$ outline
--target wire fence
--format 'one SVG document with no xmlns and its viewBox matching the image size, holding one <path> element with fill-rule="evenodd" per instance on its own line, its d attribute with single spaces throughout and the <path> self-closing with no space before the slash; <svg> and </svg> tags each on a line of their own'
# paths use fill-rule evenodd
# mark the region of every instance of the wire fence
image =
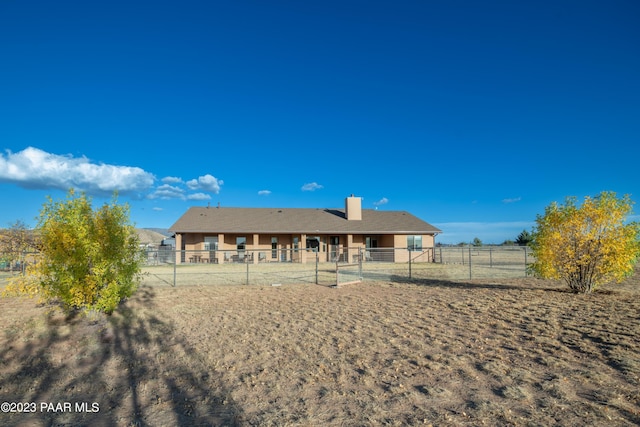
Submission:
<svg viewBox="0 0 640 427">
<path fill-rule="evenodd" d="M 528 247 L 466 247 L 436 247 L 413 250 L 406 248 L 330 248 L 330 257 L 308 249 L 279 250 L 275 253 L 255 251 L 195 251 L 147 250 L 146 282 L 150 284 L 167 284 L 178 286 L 183 284 L 216 285 L 226 284 L 255 285 L 303 284 L 336 285 L 361 281 L 389 281 L 396 282 L 433 279 L 452 280 L 526 277 L 527 267 L 534 260 Z"/>
<path fill-rule="evenodd" d="M 177 251 L 170 247 L 140 249 L 143 262 L 143 283 L 152 286 L 214 285 L 254 285 L 313 284 L 333 286 L 362 281 L 383 281 L 398 282 L 428 280 L 432 279 L 449 280 L 510 278 L 526 277 L 529 263 L 534 261 L 529 247 L 487 247 L 459 246 L 414 249 L 402 248 L 350 248 L 342 247 L 330 248 L 328 255 L 309 249 L 295 249 L 271 251 L 233 251 L 189 250 Z M 28 265 L 36 261 L 38 253 L 0 253 L 0 282 L 13 275 L 24 274 Z"/>
<path fill-rule="evenodd" d="M 152 285 L 166 284 L 171 286 L 190 285 L 271 285 L 294 284 L 322 284 L 329 285 L 335 283 L 335 270 L 330 263 L 320 263 L 316 253 L 304 251 L 306 253 L 279 252 L 274 262 L 258 251 L 182 251 L 166 250 L 162 251 L 148 250 L 146 254 L 145 278 L 144 283 Z"/>
<path fill-rule="evenodd" d="M 21 252 L 0 252 L 0 272 L 15 274 L 24 274 L 28 265 L 35 263 L 40 254 L 36 252 L 19 251 Z"/>
<path fill-rule="evenodd" d="M 481 278 L 497 278 L 524 277 L 528 275 L 529 265 L 535 261 L 531 249 L 527 246 L 470 246 L 440 247 L 435 248 L 435 262 L 452 266 L 463 266 L 459 270 L 458 275 L 462 274 L 470 279 Z"/>
</svg>

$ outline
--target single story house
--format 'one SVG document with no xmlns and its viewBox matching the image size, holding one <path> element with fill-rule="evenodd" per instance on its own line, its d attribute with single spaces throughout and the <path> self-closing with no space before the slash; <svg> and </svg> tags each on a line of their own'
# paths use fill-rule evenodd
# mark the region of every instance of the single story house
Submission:
<svg viewBox="0 0 640 427">
<path fill-rule="evenodd" d="M 173 224 L 169 230 L 175 234 L 175 248 L 183 253 L 177 256 L 176 262 L 213 262 L 220 263 L 236 261 L 251 262 L 309 262 L 317 256 L 324 262 L 341 261 L 352 262 L 358 256 L 366 256 L 366 260 L 381 260 L 399 262 L 407 262 L 411 250 L 413 260 L 428 262 L 433 260 L 435 237 L 441 230 L 405 211 L 390 211 L 362 209 L 361 198 L 353 196 L 345 198 L 345 209 L 196 207 L 192 207 Z"/>
</svg>

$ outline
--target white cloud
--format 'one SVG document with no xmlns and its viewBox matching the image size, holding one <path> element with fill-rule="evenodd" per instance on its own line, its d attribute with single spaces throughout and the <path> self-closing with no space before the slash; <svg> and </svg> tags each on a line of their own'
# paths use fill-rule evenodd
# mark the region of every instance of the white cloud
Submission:
<svg viewBox="0 0 640 427">
<path fill-rule="evenodd" d="M 514 198 L 506 198 L 501 201 L 506 204 L 512 203 L 515 203 L 521 201 L 522 199 L 521 197 L 518 197 Z"/>
<path fill-rule="evenodd" d="M 189 200 L 210 200 L 211 198 L 211 196 L 207 194 L 203 193 L 193 193 L 195 194 L 191 194 L 186 197 Z"/>
<path fill-rule="evenodd" d="M 303 190 L 301 191 L 313 191 L 324 188 L 323 186 L 315 182 L 311 182 L 313 183 L 308 183 L 303 185 L 301 189 Z"/>
<path fill-rule="evenodd" d="M 160 186 L 152 193 L 147 198 L 154 199 L 185 199 L 185 190 L 179 187 L 166 184 Z"/>
<path fill-rule="evenodd" d="M 216 179 L 213 175 L 208 174 L 198 177 L 197 179 L 193 179 L 186 182 L 186 185 L 192 190 L 200 189 L 201 190 L 211 192 L 218 194 L 220 190 L 220 186 L 223 185 L 223 181 Z"/>
<path fill-rule="evenodd" d="M 155 211 L 163 211 L 164 209 L 160 207 L 153 207 L 152 210 Z"/>
<path fill-rule="evenodd" d="M 154 175 L 137 167 L 132 167 L 93 163 L 85 156 L 77 158 L 70 155 L 60 155 L 49 153 L 33 147 L 29 147 L 19 152 L 15 153 L 7 151 L 6 155 L 0 154 L 0 181 L 14 183 L 24 188 L 45 189 L 57 189 L 66 190 L 73 188 L 92 194 L 107 194 L 116 191 L 123 193 L 137 193 L 149 191 L 155 180 Z"/>
<path fill-rule="evenodd" d="M 210 200 L 211 196 L 202 191 L 219 193 L 223 181 L 217 179 L 209 174 L 185 182 L 182 178 L 170 176 L 161 179 L 164 184 L 156 188 L 155 191 L 148 196 L 149 199 L 170 199 L 193 200 Z M 196 190 L 203 190 L 190 194 L 187 192 Z"/>
<path fill-rule="evenodd" d="M 374 206 L 380 206 L 388 203 L 390 201 L 385 197 L 384 197 L 378 201 L 373 203 Z"/>
<path fill-rule="evenodd" d="M 183 183 L 183 180 L 182 179 L 178 177 L 173 177 L 169 176 L 168 177 L 164 177 L 161 181 L 166 184 L 179 184 Z"/>
<path fill-rule="evenodd" d="M 268 196 L 269 195 L 272 193 L 270 190 L 260 190 L 259 192 L 258 190 L 258 195 Z"/>
</svg>

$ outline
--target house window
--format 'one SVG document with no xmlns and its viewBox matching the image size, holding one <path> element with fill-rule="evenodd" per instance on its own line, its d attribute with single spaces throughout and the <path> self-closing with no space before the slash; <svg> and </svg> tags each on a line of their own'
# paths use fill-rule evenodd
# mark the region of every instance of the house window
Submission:
<svg viewBox="0 0 640 427">
<path fill-rule="evenodd" d="M 293 240 L 293 244 L 294 252 L 298 252 L 299 246 L 299 237 L 294 237 Z"/>
<path fill-rule="evenodd" d="M 338 254 L 339 256 L 339 243 L 340 241 L 339 236 L 330 236 L 329 240 L 330 248 L 330 260 L 333 261 L 337 260 Z"/>
<path fill-rule="evenodd" d="M 277 253 L 278 251 L 278 238 L 276 237 L 272 237 L 271 240 L 271 250 L 272 248 L 271 254 L 271 258 L 273 259 L 277 259 L 278 257 Z"/>
<path fill-rule="evenodd" d="M 237 237 L 236 239 L 237 251 L 240 252 L 245 251 L 246 247 L 246 237 Z"/>
<path fill-rule="evenodd" d="M 320 237 L 318 236 L 314 236 L 312 237 L 307 237 L 306 242 L 306 247 L 314 252 L 318 252 L 320 245 Z"/>
<path fill-rule="evenodd" d="M 204 240 L 204 249 L 207 250 L 217 250 L 218 248 L 218 237 L 216 236 L 214 237 L 205 237 Z"/>
<path fill-rule="evenodd" d="M 365 239 L 365 244 L 366 248 L 377 248 L 378 246 L 378 241 L 376 237 L 371 237 L 367 236 Z"/>
<path fill-rule="evenodd" d="M 422 250 L 422 236 L 420 235 L 414 235 L 412 236 L 407 236 L 407 246 L 408 250 L 414 251 L 418 251 Z"/>
</svg>

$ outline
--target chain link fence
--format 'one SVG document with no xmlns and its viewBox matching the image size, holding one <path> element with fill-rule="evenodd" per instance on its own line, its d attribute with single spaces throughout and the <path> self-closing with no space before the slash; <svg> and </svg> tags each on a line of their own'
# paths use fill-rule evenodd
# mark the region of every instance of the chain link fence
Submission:
<svg viewBox="0 0 640 427">
<path fill-rule="evenodd" d="M 382 281 L 399 282 L 429 280 L 453 280 L 515 278 L 526 276 L 529 264 L 534 261 L 530 248 L 517 246 L 507 247 L 444 246 L 415 250 L 404 248 L 337 248 L 330 250 L 329 257 L 309 249 L 295 249 L 267 251 L 214 251 L 206 250 L 177 251 L 170 247 L 140 249 L 144 262 L 144 284 L 154 286 L 210 285 L 254 285 L 313 284 L 332 286 L 361 281 Z M 0 253 L 0 285 L 11 276 L 25 273 L 27 264 L 35 261 L 38 253 Z"/>
<path fill-rule="evenodd" d="M 341 248 L 331 249 L 329 258 L 310 249 L 279 250 L 275 253 L 260 251 L 205 251 L 201 250 L 179 251 L 168 249 L 146 251 L 145 282 L 151 284 L 168 284 L 174 286 L 190 284 L 201 285 L 268 285 L 291 284 L 315 284 L 331 286 L 360 281 L 388 281 L 397 282 L 432 279 L 453 280 L 526 277 L 527 267 L 534 260 L 528 247 L 466 247 L 440 247 L 411 250 L 407 248 Z"/>
<path fill-rule="evenodd" d="M 528 266 L 535 261 L 531 249 L 527 246 L 470 246 L 442 247 L 435 248 L 435 262 L 450 266 L 450 272 L 455 273 L 456 277 L 472 279 L 511 278 L 528 276 Z"/>
<path fill-rule="evenodd" d="M 316 252 L 300 249 L 278 250 L 274 253 L 262 251 L 212 250 L 186 250 L 178 251 L 170 249 L 150 249 L 145 251 L 146 265 L 144 269 L 145 275 L 144 283 L 151 285 L 169 285 L 173 286 L 188 285 L 259 285 L 310 284 L 333 285 L 336 280 L 335 267 L 330 263 L 321 263 Z"/>
<path fill-rule="evenodd" d="M 16 273 L 24 274 L 27 265 L 35 262 L 40 253 L 36 252 L 20 251 L 18 252 L 12 251 L 10 252 L 0 252 L 0 273 L 11 274 L 18 274 Z"/>
</svg>

